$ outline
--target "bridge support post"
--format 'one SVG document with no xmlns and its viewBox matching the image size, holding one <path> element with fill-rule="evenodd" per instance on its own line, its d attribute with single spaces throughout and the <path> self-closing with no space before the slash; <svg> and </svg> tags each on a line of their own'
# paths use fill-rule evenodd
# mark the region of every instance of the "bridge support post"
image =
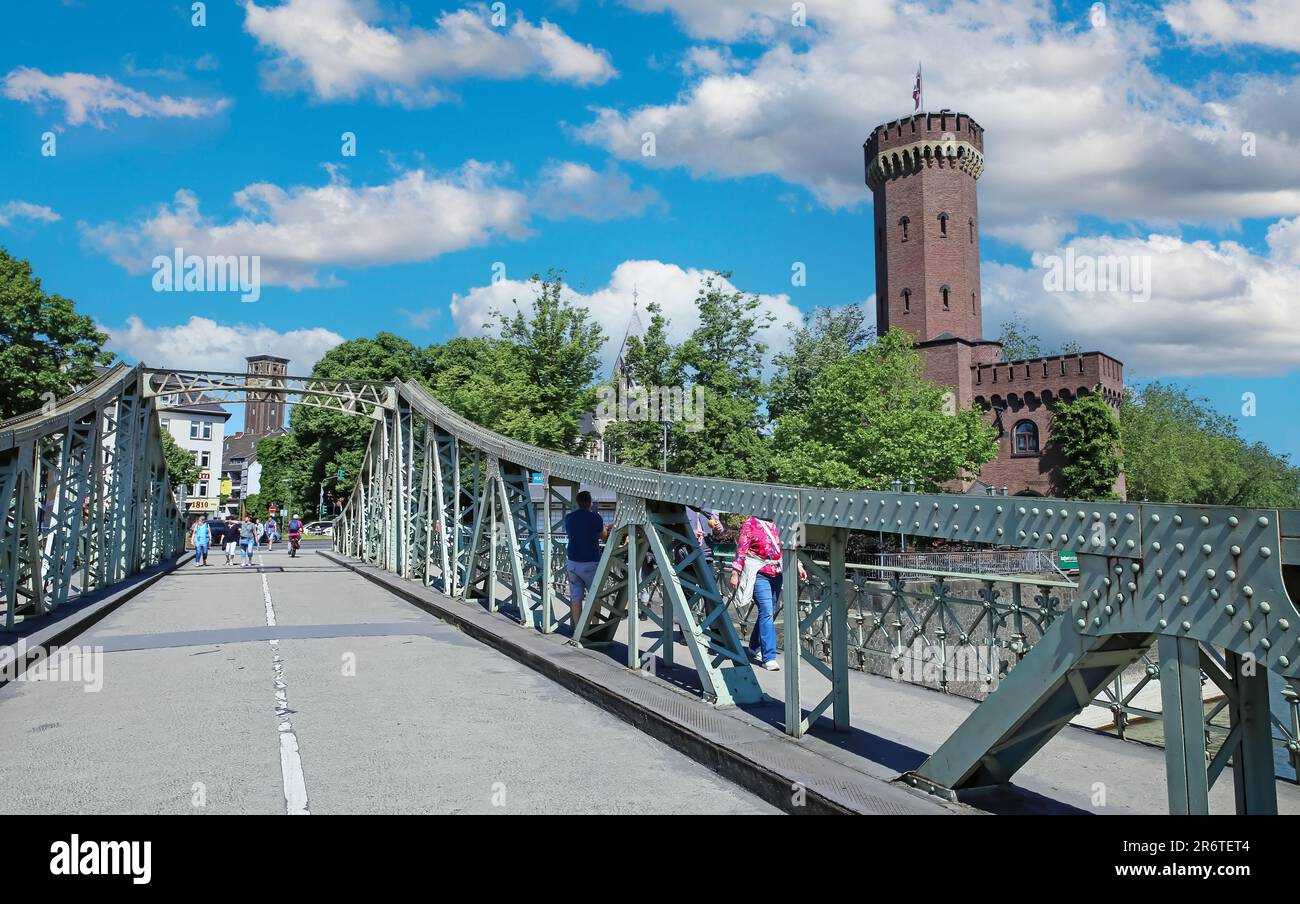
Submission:
<svg viewBox="0 0 1300 904">
<path fill-rule="evenodd" d="M 542 489 L 543 501 L 542 566 L 542 611 L 540 628 L 543 634 L 552 634 L 555 629 L 553 607 L 554 587 L 552 567 L 553 535 L 553 527 L 551 511 L 551 475 L 544 472 Z"/>
<path fill-rule="evenodd" d="M 1240 815 L 1278 815 L 1278 806 L 1272 736 L 1269 688 L 1269 673 L 1254 660 L 1228 650 L 1225 657 L 1228 672 L 1235 678 L 1236 694 L 1228 698 L 1231 732 L 1225 747 L 1232 743 L 1233 734 L 1239 737 L 1233 757 L 1233 775 L 1236 811 Z"/>
<path fill-rule="evenodd" d="M 837 731 L 848 731 L 850 726 L 848 660 L 848 609 L 846 579 L 846 558 L 847 530 L 836 529 L 831 532 L 829 551 L 829 582 L 832 656 L 832 705 L 834 725 Z"/>
<path fill-rule="evenodd" d="M 641 557 L 637 544 L 638 525 L 629 524 L 627 534 L 627 559 L 628 563 L 626 587 L 626 637 L 627 653 L 626 662 L 629 669 L 641 669 L 640 656 L 639 577 Z M 671 638 L 665 638 L 665 644 L 671 643 Z"/>
<path fill-rule="evenodd" d="M 1205 754 L 1204 709 L 1201 688 L 1200 651 L 1198 642 L 1193 638 L 1161 635 L 1158 642 L 1169 808 L 1170 815 L 1204 815 L 1209 813 L 1209 782 Z"/>
<path fill-rule="evenodd" d="M 800 666 L 802 655 L 801 630 L 799 612 L 799 596 L 798 573 L 799 558 L 797 547 L 790 545 L 783 550 L 783 579 L 780 604 L 783 610 L 783 661 L 785 693 L 785 731 L 795 738 L 802 737 L 805 731 L 801 697 Z"/>
</svg>

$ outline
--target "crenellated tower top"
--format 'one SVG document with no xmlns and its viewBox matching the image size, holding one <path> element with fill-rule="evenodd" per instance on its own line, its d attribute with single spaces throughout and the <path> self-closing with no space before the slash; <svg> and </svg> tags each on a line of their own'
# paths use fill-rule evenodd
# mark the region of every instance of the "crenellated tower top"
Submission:
<svg viewBox="0 0 1300 904">
<path fill-rule="evenodd" d="M 983 143 L 983 128 L 967 115 L 944 110 L 938 113 L 922 113 L 890 122 L 876 127 L 864 146 L 866 182 L 874 190 L 886 179 L 916 171 L 926 166 L 944 166 L 960 169 L 977 180 L 984 168 Z"/>
</svg>

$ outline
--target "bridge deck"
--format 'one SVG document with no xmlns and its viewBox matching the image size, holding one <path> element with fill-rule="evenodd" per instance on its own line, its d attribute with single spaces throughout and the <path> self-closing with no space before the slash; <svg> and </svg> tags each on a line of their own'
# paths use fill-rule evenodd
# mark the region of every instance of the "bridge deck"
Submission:
<svg viewBox="0 0 1300 904">
<path fill-rule="evenodd" d="M 102 691 L 88 694 L 80 683 L 24 680 L 0 688 L 0 761 L 6 764 L 6 780 L 0 783 L 0 812 L 282 813 L 300 808 L 303 793 L 310 812 L 775 812 L 767 804 L 672 749 L 351 572 L 307 551 L 291 561 L 281 548 L 260 556 L 269 568 L 263 573 L 238 567 L 181 565 L 74 641 L 104 647 Z M 355 676 L 343 674 L 353 660 Z"/>
<path fill-rule="evenodd" d="M 1051 739 L 1040 754 L 1017 774 L 1014 784 L 993 794 L 971 793 L 968 801 L 984 811 L 1010 813 L 1167 814 L 1164 750 L 1072 727 Z M 920 765 L 961 723 L 977 705 L 975 701 L 850 670 L 851 731 L 835 732 L 828 718 L 821 719 L 799 745 L 826 760 L 826 772 L 837 771 L 835 780 L 842 783 L 845 768 L 860 776 L 859 788 L 876 797 L 890 789 L 883 784 Z M 723 710 L 735 719 L 758 727 L 778 728 L 784 720 L 784 673 L 755 670 L 767 699 L 760 704 Z M 656 670 L 659 681 L 698 693 L 699 681 L 684 643 L 674 646 L 676 667 L 664 669 L 661 659 Z M 357 566 L 379 581 L 411 591 L 454 612 L 471 612 L 477 623 L 479 610 L 369 566 Z M 511 642 L 530 647 L 563 649 L 564 636 L 543 637 L 513 624 L 502 615 L 482 615 Z M 1229 767 L 1211 790 L 1211 812 L 1228 814 L 1234 811 L 1232 773 Z M 806 662 L 799 672 L 806 702 L 819 700 L 829 689 L 829 682 Z M 1300 814 L 1300 786 L 1278 781 L 1279 814 Z M 616 642 L 596 653 L 613 664 L 626 662 L 626 647 Z M 659 637 L 658 626 L 642 620 L 641 650 L 649 649 Z M 802 764 L 787 768 L 786 774 L 798 779 Z M 625 686 L 632 689 L 640 679 L 634 677 Z"/>
</svg>

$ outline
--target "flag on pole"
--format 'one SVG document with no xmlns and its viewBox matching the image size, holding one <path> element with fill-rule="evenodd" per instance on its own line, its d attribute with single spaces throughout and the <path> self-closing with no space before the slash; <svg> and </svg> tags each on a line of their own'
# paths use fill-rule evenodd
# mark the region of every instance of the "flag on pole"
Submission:
<svg viewBox="0 0 1300 904">
<path fill-rule="evenodd" d="M 919 111 L 922 103 L 922 79 L 921 64 L 918 62 L 918 66 L 913 94 L 914 104 L 914 112 Z"/>
</svg>

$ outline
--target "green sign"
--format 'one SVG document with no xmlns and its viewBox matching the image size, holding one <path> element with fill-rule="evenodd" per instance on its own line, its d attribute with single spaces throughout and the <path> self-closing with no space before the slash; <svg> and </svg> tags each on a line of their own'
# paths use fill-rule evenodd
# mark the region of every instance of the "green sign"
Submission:
<svg viewBox="0 0 1300 904">
<path fill-rule="evenodd" d="M 1063 571 L 1077 571 L 1079 567 L 1077 555 L 1074 551 L 1062 550 L 1058 554 L 1058 567 Z"/>
<path fill-rule="evenodd" d="M 339 468 L 337 475 L 337 480 L 342 481 L 345 473 L 343 468 Z"/>
</svg>

